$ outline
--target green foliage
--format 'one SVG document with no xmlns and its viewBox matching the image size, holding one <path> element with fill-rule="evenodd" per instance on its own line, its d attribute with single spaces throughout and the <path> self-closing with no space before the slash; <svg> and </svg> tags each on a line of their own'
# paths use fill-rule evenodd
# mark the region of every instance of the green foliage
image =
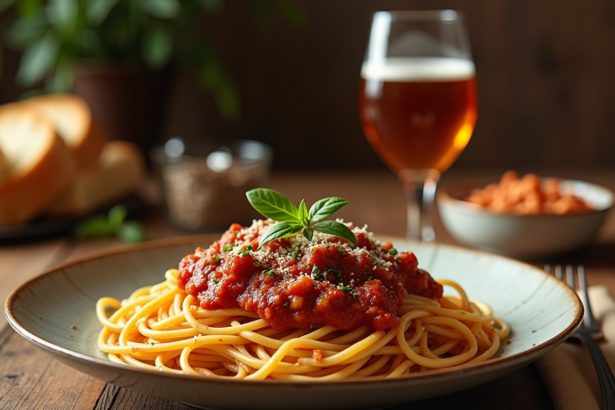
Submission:
<svg viewBox="0 0 615 410">
<path fill-rule="evenodd" d="M 247 199 L 253 208 L 265 217 L 275 220 L 276 224 L 267 229 L 260 238 L 259 247 L 274 239 L 289 237 L 298 232 L 302 232 L 305 238 L 311 241 L 315 231 L 339 237 L 346 240 L 356 246 L 358 241 L 352 231 L 345 225 L 336 221 L 321 221 L 330 216 L 348 203 L 345 199 L 338 197 L 328 197 L 319 200 L 308 209 L 304 200 L 301 201 L 298 207 L 288 198 L 279 192 L 268 188 L 257 188 L 246 192 Z"/>
<path fill-rule="evenodd" d="M 124 206 L 118 205 L 111 208 L 106 216 L 102 215 L 96 215 L 86 218 L 78 223 L 73 229 L 72 234 L 76 239 L 85 239 L 110 236 L 116 236 L 121 240 L 125 242 L 132 243 L 142 242 L 145 238 L 143 227 L 137 221 L 131 220 L 127 220 L 127 211 Z"/>
<path fill-rule="evenodd" d="M 24 87 L 32 87 L 44 80 L 45 90 L 52 92 L 67 91 L 71 88 L 74 76 L 74 65 L 76 61 L 114 62 L 144 65 L 153 70 L 161 69 L 175 61 L 193 66 L 197 74 L 199 83 L 213 94 L 222 115 L 226 118 L 236 117 L 239 112 L 239 101 L 234 84 L 211 45 L 196 32 L 198 20 L 205 13 L 217 13 L 223 5 L 224 0 L 6 0 L 0 0 L 0 12 L 10 7 L 14 8 L 16 15 L 5 34 L 5 44 L 23 53 L 17 73 L 17 83 Z M 294 23 L 301 14 L 293 0 L 251 0 L 246 3 L 259 22 L 265 15 L 280 15 Z"/>
</svg>

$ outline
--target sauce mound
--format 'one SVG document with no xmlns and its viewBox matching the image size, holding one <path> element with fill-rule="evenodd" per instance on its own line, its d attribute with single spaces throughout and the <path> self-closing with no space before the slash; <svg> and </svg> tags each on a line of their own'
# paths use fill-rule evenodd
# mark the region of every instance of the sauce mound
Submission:
<svg viewBox="0 0 615 410">
<path fill-rule="evenodd" d="M 298 233 L 292 237 L 273 240 L 258 248 L 260 235 L 275 222 L 268 220 L 258 220 L 246 229 L 235 223 L 215 242 L 207 249 L 197 248 L 194 253 L 184 257 L 179 264 L 178 286 L 197 298 L 201 307 L 209 310 L 239 307 L 249 312 L 254 312 L 271 323 L 272 328 L 280 330 L 325 325 L 347 330 L 366 325 L 378 330 L 394 327 L 398 322 L 398 311 L 404 296 L 409 293 L 435 299 L 441 297 L 443 289 L 426 271 L 419 269 L 416 256 L 411 252 L 399 252 L 389 243 L 378 242 L 363 228 L 351 227 L 357 239 L 356 247 L 337 237 L 315 232 L 311 242 Z"/>
</svg>

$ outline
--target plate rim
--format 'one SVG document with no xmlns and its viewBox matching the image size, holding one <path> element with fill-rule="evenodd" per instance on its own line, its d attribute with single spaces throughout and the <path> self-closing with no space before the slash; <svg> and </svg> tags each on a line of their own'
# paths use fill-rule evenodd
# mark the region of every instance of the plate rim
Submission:
<svg viewBox="0 0 615 410">
<path fill-rule="evenodd" d="M 383 234 L 374 234 L 377 239 L 415 244 L 437 248 L 444 248 L 506 260 L 507 262 L 524 266 L 541 274 L 545 279 L 554 281 L 567 295 L 572 303 L 574 311 L 574 318 L 568 326 L 552 338 L 511 356 L 494 358 L 480 363 L 456 370 L 446 369 L 435 369 L 425 373 L 415 373 L 390 379 L 381 377 L 318 381 L 244 380 L 240 379 L 210 378 L 194 375 L 165 373 L 155 370 L 139 368 L 113 362 L 85 354 L 54 343 L 33 333 L 20 323 L 13 310 L 15 299 L 32 284 L 54 274 L 74 266 L 114 256 L 153 249 L 185 245 L 197 245 L 197 241 L 215 240 L 219 238 L 219 233 L 206 233 L 208 234 L 188 235 L 148 241 L 137 245 L 129 245 L 76 258 L 44 270 L 43 272 L 25 281 L 11 291 L 4 303 L 4 313 L 8 323 L 14 331 L 29 342 L 50 353 L 60 355 L 69 360 L 76 360 L 90 366 L 94 365 L 113 368 L 118 370 L 138 374 L 198 382 L 231 385 L 304 387 L 309 386 L 327 387 L 348 385 L 383 384 L 392 386 L 401 383 L 428 383 L 437 379 L 466 374 L 480 374 L 495 369 L 518 364 L 523 365 L 559 344 L 579 326 L 583 317 L 583 306 L 577 294 L 562 282 L 531 264 L 508 257 L 454 245 L 435 242 L 418 242 L 402 237 Z"/>
</svg>

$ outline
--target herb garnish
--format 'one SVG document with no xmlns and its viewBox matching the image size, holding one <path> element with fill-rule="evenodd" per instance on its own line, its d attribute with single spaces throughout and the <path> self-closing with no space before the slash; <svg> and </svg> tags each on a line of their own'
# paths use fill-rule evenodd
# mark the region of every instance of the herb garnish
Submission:
<svg viewBox="0 0 615 410">
<path fill-rule="evenodd" d="M 352 290 L 352 287 L 348 285 L 345 285 L 341 284 L 336 287 L 342 292 L 350 294 Z"/>
<path fill-rule="evenodd" d="M 259 188 L 246 192 L 248 200 L 254 209 L 264 216 L 278 222 L 267 230 L 260 238 L 259 247 L 274 239 L 289 237 L 301 231 L 306 239 L 312 240 L 314 231 L 337 236 L 350 242 L 356 246 L 357 242 L 356 237 L 348 227 L 340 222 L 322 220 L 328 217 L 348 203 L 345 199 L 338 197 L 329 197 L 318 200 L 308 209 L 304 200 L 301 201 L 298 207 L 289 199 L 281 193 L 271 189 Z"/>
<path fill-rule="evenodd" d="M 223 251 L 227 252 L 233 249 L 234 245 L 235 244 L 225 244 L 222 249 L 223 249 Z"/>
<path fill-rule="evenodd" d="M 325 279 L 325 278 L 322 272 L 319 267 L 315 265 L 316 266 L 313 266 L 311 273 L 313 279 L 317 281 L 321 281 Z"/>
<path fill-rule="evenodd" d="M 135 243 L 142 242 L 145 238 L 143 227 L 136 220 L 127 219 L 128 212 L 125 206 L 118 205 L 111 208 L 106 216 L 102 215 L 95 215 L 85 219 L 78 223 L 72 230 L 72 235 L 78 239 L 84 239 L 98 237 L 111 236 L 115 235 L 124 242 Z"/>
<path fill-rule="evenodd" d="M 327 273 L 331 273 L 336 279 L 340 279 L 341 277 L 341 272 L 335 269 L 331 268 L 330 268 L 326 270 Z"/>
</svg>

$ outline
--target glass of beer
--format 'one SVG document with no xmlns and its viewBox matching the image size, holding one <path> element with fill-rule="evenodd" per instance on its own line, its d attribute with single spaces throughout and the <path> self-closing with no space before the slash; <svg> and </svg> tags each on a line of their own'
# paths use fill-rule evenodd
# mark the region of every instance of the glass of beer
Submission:
<svg viewBox="0 0 615 410">
<path fill-rule="evenodd" d="M 374 14 L 366 53 L 361 72 L 359 104 L 360 114 L 366 137 L 377 153 L 399 177 L 407 196 L 407 236 L 412 239 L 435 241 L 432 212 L 437 184 L 442 172 L 446 171 L 468 143 L 473 132 L 477 114 L 477 103 L 474 68 L 462 15 L 452 10 L 431 11 L 381 11 Z"/>
</svg>

